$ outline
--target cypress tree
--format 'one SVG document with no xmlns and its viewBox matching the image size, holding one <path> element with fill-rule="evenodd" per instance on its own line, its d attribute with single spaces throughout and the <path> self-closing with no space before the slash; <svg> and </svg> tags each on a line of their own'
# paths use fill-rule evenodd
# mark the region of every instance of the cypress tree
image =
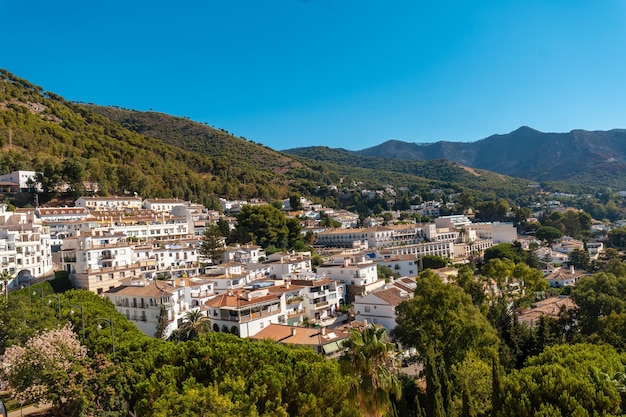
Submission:
<svg viewBox="0 0 626 417">
<path fill-rule="evenodd" d="M 497 417 L 501 410 L 503 405 L 503 397 L 504 391 L 502 377 L 502 372 L 497 355 L 494 353 L 492 360 L 492 414 L 491 412 L 492 417 Z"/>
<path fill-rule="evenodd" d="M 425 372 L 426 376 L 426 417 L 445 417 L 445 412 L 443 402 L 442 389 L 437 370 L 435 355 L 432 349 L 427 352 Z"/>
</svg>

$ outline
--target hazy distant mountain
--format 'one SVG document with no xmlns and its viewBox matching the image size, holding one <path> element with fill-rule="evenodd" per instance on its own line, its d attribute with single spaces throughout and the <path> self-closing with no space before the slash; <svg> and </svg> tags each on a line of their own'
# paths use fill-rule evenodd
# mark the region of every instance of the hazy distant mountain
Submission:
<svg viewBox="0 0 626 417">
<path fill-rule="evenodd" d="M 418 144 L 392 140 L 377 146 L 353 152 L 358 155 L 409 160 L 425 160 L 446 159 L 469 167 L 483 169 L 511 176 L 538 181 L 564 181 L 583 185 L 608 186 L 626 188 L 626 130 L 595 131 L 575 130 L 568 133 L 544 133 L 524 126 L 508 134 L 496 135 L 474 142 L 449 142 L 443 141 L 430 144 Z"/>
</svg>

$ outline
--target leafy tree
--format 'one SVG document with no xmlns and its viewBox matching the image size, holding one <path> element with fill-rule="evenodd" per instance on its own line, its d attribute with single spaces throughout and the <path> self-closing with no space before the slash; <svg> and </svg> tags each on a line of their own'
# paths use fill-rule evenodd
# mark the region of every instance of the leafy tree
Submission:
<svg viewBox="0 0 626 417">
<path fill-rule="evenodd" d="M 485 250 L 484 257 L 484 261 L 487 262 L 492 259 L 508 259 L 516 263 L 521 262 L 523 258 L 522 254 L 517 250 L 513 244 L 506 243 L 502 243 L 493 246 Z"/>
<path fill-rule="evenodd" d="M 497 349 L 498 339 L 493 328 L 480 312 L 478 308 L 472 304 L 472 300 L 460 287 L 444 284 L 439 276 L 431 271 L 427 270 L 420 274 L 417 280 L 413 298 L 400 303 L 396 309 L 397 315 L 397 325 L 393 333 L 404 346 L 417 348 L 418 355 L 423 355 L 430 349 L 443 357 L 444 363 L 448 366 L 462 361 L 469 351 L 473 350 L 481 357 L 488 358 L 493 351 Z M 425 360 L 424 355 L 419 358 Z"/>
<path fill-rule="evenodd" d="M 420 261 L 423 269 L 437 269 L 442 268 L 447 266 L 449 262 L 447 259 L 437 255 L 423 255 Z"/>
<path fill-rule="evenodd" d="M 166 308 L 162 305 L 159 313 L 157 325 L 154 338 L 164 339 L 166 335 L 166 331 L 168 326 L 168 317 Z"/>
<path fill-rule="evenodd" d="M 400 277 L 398 273 L 394 273 L 391 268 L 385 265 L 379 264 L 377 266 L 377 270 L 379 279 L 384 279 L 387 281 Z"/>
<path fill-rule="evenodd" d="M 483 283 L 475 277 L 473 272 L 470 266 L 464 264 L 459 270 L 455 280 L 458 286 L 462 288 L 467 294 L 471 296 L 473 304 L 477 306 L 481 306 L 485 300 L 486 296 L 485 292 L 483 288 Z"/>
<path fill-rule="evenodd" d="M 626 312 L 626 276 L 617 277 L 609 273 L 600 272 L 590 276 L 586 276 L 580 279 L 572 291 L 571 296 L 577 307 L 578 311 L 578 318 L 583 334 L 589 335 L 595 332 L 599 327 L 600 319 L 608 317 L 613 313 L 621 314 Z"/>
<path fill-rule="evenodd" d="M 537 229 L 535 236 L 536 238 L 546 242 L 551 243 L 558 239 L 562 236 L 562 232 L 558 229 L 554 227 L 550 226 L 542 226 Z"/>
<path fill-rule="evenodd" d="M 302 205 L 300 200 L 301 196 L 296 194 L 292 194 L 289 198 L 289 200 L 290 206 L 292 211 L 297 211 L 302 210 Z"/>
<path fill-rule="evenodd" d="M 9 292 L 8 288 L 9 282 L 14 277 L 9 272 L 5 270 L 1 270 L 0 273 L 0 281 L 2 281 L 2 290 L 4 293 L 5 299 L 5 303 L 8 304 L 8 296 Z"/>
<path fill-rule="evenodd" d="M 302 226 L 299 219 L 295 218 L 286 218 L 286 226 L 288 230 L 287 243 L 288 248 L 294 248 L 298 242 L 303 243 L 303 235 L 301 234 Z"/>
<path fill-rule="evenodd" d="M 270 205 L 253 206 L 251 205 L 244 205 L 237 216 L 237 225 L 233 234 L 236 242 L 244 244 L 251 242 L 265 248 L 272 245 L 278 248 L 286 248 L 289 231 L 285 217 L 281 211 Z"/>
<path fill-rule="evenodd" d="M 613 228 L 609 231 L 608 236 L 609 241 L 613 246 L 618 248 L 622 248 L 626 247 L 626 225 L 621 227 L 617 227 Z"/>
<path fill-rule="evenodd" d="M 363 330 L 351 329 L 349 338 L 344 344 L 345 350 L 340 359 L 340 363 L 343 370 L 354 378 L 353 388 L 362 410 L 366 416 L 381 416 L 390 407 L 390 394 L 395 395 L 398 399 L 401 395 L 401 385 L 397 377 L 398 362 L 396 357 L 394 344 L 390 342 L 385 328 L 374 325 L 370 325 Z"/>
</svg>

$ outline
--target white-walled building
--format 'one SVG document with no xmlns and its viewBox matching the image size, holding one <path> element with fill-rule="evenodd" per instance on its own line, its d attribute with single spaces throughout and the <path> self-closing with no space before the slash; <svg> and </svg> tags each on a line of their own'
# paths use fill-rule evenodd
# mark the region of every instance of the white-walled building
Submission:
<svg viewBox="0 0 626 417">
<path fill-rule="evenodd" d="M 206 268 L 204 278 L 211 280 L 214 284 L 214 291 L 219 294 L 243 288 L 252 282 L 249 272 L 245 268 L 243 264 L 235 263 L 223 263 L 223 264 L 211 266 Z"/>
<path fill-rule="evenodd" d="M 99 197 L 92 197 L 84 196 L 78 198 L 75 202 L 75 207 L 85 208 L 91 210 L 113 210 L 136 209 L 140 209 L 142 206 L 142 201 L 140 197 L 119 196 Z"/>
<path fill-rule="evenodd" d="M 419 259 L 413 254 L 400 255 L 396 254 L 382 253 L 379 252 L 374 260 L 374 262 L 378 265 L 386 266 L 390 268 L 392 272 L 398 274 L 400 277 L 415 276 L 420 273 L 419 268 Z"/>
<path fill-rule="evenodd" d="M 142 206 L 144 209 L 153 211 L 157 213 L 171 213 L 174 207 L 183 206 L 190 203 L 184 200 L 181 200 L 176 198 L 172 199 L 164 198 L 156 198 L 152 199 L 147 199 L 142 202 Z"/>
<path fill-rule="evenodd" d="M 356 321 L 365 321 L 384 326 L 390 333 L 396 326 L 396 308 L 401 302 L 410 298 L 412 293 L 392 285 L 387 288 L 380 289 L 355 300 L 353 303 Z"/>
<path fill-rule="evenodd" d="M 264 249 L 259 246 L 251 244 L 243 245 L 239 245 L 232 246 L 227 246 L 222 255 L 224 262 L 234 262 L 248 264 L 255 264 L 264 261 L 267 255 Z"/>
<path fill-rule="evenodd" d="M 120 285 L 122 280 L 130 278 L 152 277 L 156 270 L 156 259 L 135 260 L 134 251 L 134 243 L 127 240 L 125 235 L 120 233 L 98 233 L 94 232 L 89 234 L 82 234 L 64 239 L 61 251 L 61 260 L 63 269 L 67 271 L 74 287 L 88 290 L 101 294 L 106 291 Z"/>
<path fill-rule="evenodd" d="M 254 335 L 270 324 L 285 324 L 287 320 L 285 298 L 285 294 L 279 295 L 270 293 L 267 288 L 251 290 L 233 290 L 219 294 L 205 303 L 212 325 L 213 331 L 220 331 L 227 332 L 244 337 L 249 337 Z"/>
<path fill-rule="evenodd" d="M 161 313 L 161 308 L 165 309 L 168 325 L 164 331 L 163 338 L 167 338 L 184 323 L 185 316 L 189 311 L 202 310 L 206 314 L 204 304 L 214 296 L 212 283 L 204 280 L 187 278 L 167 281 L 141 279 L 137 280 L 127 280 L 120 286 L 105 292 L 104 296 L 112 301 L 117 311 L 124 315 L 148 336 L 155 337 Z"/>
<path fill-rule="evenodd" d="M 291 274 L 312 271 L 311 258 L 311 252 L 292 253 L 278 252 L 267 256 L 267 261 L 263 264 L 270 267 L 270 272 L 270 277 L 280 279 L 287 274 Z"/>
<path fill-rule="evenodd" d="M 36 171 L 18 170 L 4 175 L 0 175 L 0 182 L 4 183 L 8 183 L 15 184 L 19 188 L 19 192 L 28 192 L 31 190 L 42 191 L 41 185 L 36 179 Z"/>
<path fill-rule="evenodd" d="M 53 269 L 50 232 L 48 227 L 44 225 L 36 215 L 34 209 L 19 209 L 14 212 L 7 211 L 5 205 L 0 205 L 0 268 L 10 273 L 15 279 L 9 282 L 10 287 L 16 286 L 20 279 L 28 280 L 51 273 Z"/>
</svg>

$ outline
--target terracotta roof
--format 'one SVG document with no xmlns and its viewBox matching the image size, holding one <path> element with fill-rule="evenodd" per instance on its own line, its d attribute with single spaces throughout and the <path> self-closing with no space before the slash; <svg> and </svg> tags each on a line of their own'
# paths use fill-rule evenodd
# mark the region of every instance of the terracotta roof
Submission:
<svg viewBox="0 0 626 417">
<path fill-rule="evenodd" d="M 326 344 L 343 340 L 348 338 L 349 334 L 341 331 L 325 329 L 324 331 L 318 328 L 314 328 L 296 327 L 278 324 L 271 324 L 250 338 L 259 340 L 270 339 L 283 343 L 313 346 L 321 346 Z"/>
<path fill-rule="evenodd" d="M 250 300 L 242 295 L 246 292 L 236 291 L 231 291 L 228 293 L 223 293 L 218 295 L 212 299 L 207 301 L 206 306 L 214 308 L 223 308 L 227 307 L 236 308 L 244 307 L 268 301 L 276 300 L 281 297 L 279 295 L 271 294 L 255 297 Z"/>
<path fill-rule="evenodd" d="M 172 295 L 175 288 L 168 283 L 161 281 L 151 281 L 144 285 L 128 285 L 117 287 L 105 292 L 105 294 L 125 295 L 147 297 L 155 297 L 168 296 Z"/>
<path fill-rule="evenodd" d="M 379 298 L 387 303 L 392 306 L 397 306 L 407 298 L 401 295 L 401 290 L 394 287 L 388 289 L 376 291 L 371 294 Z"/>
</svg>

